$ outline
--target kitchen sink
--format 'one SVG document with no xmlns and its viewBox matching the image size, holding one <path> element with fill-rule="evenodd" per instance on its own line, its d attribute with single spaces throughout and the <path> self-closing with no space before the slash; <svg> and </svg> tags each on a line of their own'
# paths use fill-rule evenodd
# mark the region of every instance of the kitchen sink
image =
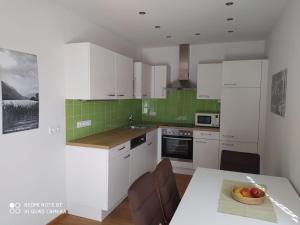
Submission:
<svg viewBox="0 0 300 225">
<path fill-rule="evenodd" d="M 132 125 L 127 128 L 131 129 L 147 129 L 153 127 L 153 125 L 142 124 L 138 124 L 136 125 Z"/>
</svg>

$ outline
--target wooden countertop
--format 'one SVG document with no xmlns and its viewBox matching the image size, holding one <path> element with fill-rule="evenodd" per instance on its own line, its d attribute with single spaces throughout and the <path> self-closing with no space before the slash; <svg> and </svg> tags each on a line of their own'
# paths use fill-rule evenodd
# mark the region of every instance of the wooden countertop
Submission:
<svg viewBox="0 0 300 225">
<path fill-rule="evenodd" d="M 103 132 L 82 138 L 66 142 L 66 145 L 71 146 L 87 147 L 92 148 L 107 149 L 111 149 L 114 147 L 129 141 L 134 138 L 142 135 L 158 128 L 171 128 L 169 127 L 188 130 L 205 131 L 215 132 L 219 132 L 221 130 L 218 128 L 200 127 L 196 127 L 192 125 L 177 124 L 159 123 L 152 124 L 148 123 L 144 123 L 152 126 L 146 129 L 139 129 L 119 128 Z"/>
</svg>

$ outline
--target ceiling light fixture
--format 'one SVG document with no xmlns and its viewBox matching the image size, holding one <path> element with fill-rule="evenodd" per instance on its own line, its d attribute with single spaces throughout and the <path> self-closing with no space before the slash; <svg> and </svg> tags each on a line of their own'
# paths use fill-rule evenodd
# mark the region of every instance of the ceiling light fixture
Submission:
<svg viewBox="0 0 300 225">
<path fill-rule="evenodd" d="M 226 19 L 228 21 L 233 21 L 235 19 L 231 17 Z"/>
<path fill-rule="evenodd" d="M 235 31 L 231 30 L 228 30 L 228 33 L 233 33 Z"/>
<path fill-rule="evenodd" d="M 162 27 L 158 25 L 154 27 L 157 29 L 160 29 Z"/>
<path fill-rule="evenodd" d="M 235 3 L 233 2 L 226 2 L 225 5 L 227 6 L 231 6 Z"/>
<path fill-rule="evenodd" d="M 172 38 L 172 36 L 171 35 L 167 35 L 166 38 Z"/>
<path fill-rule="evenodd" d="M 141 11 L 137 13 L 140 15 L 145 15 L 147 13 L 145 11 Z"/>
<path fill-rule="evenodd" d="M 193 35 L 199 36 L 200 34 L 201 33 L 196 33 Z"/>
</svg>

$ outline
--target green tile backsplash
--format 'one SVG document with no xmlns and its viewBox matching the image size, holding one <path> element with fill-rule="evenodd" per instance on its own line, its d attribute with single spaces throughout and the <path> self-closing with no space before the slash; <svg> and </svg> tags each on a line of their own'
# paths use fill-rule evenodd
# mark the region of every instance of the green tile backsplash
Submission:
<svg viewBox="0 0 300 225">
<path fill-rule="evenodd" d="M 149 122 L 158 122 L 181 123 L 185 123 L 194 124 L 194 117 L 196 112 L 220 112 L 220 104 L 218 100 L 200 100 L 196 99 L 197 90 L 168 90 L 167 99 L 153 99 L 143 100 L 142 107 L 142 121 Z M 153 116 L 153 112 L 157 112 L 155 116 Z"/>
<path fill-rule="evenodd" d="M 76 139 L 115 128 L 129 125 L 128 124 L 128 118 L 130 114 L 133 114 L 135 123 L 146 122 L 158 122 L 181 123 L 188 123 L 193 124 L 195 112 L 220 112 L 220 103 L 216 100 L 196 100 L 196 90 L 168 90 L 167 99 L 127 100 L 88 101 L 76 100 L 65 100 L 66 112 L 66 137 L 67 141 Z M 83 128 L 77 128 L 77 121 L 91 120 L 93 125 Z M 156 116 L 153 116 L 153 112 L 155 112 Z"/>
<path fill-rule="evenodd" d="M 72 140 L 90 135 L 104 131 L 128 125 L 128 118 L 130 114 L 133 114 L 135 123 L 141 122 L 142 115 L 141 112 L 142 104 L 141 100 L 125 100 L 103 101 L 93 101 L 71 100 L 65 100 L 66 112 L 66 137 L 67 141 Z M 82 128 L 77 128 L 77 122 L 85 120 L 92 120 L 92 125 L 88 127 Z"/>
</svg>

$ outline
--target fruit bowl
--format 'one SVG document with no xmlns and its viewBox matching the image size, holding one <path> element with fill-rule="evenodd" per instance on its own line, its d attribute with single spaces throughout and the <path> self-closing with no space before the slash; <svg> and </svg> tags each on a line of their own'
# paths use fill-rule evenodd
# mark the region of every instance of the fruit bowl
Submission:
<svg viewBox="0 0 300 225">
<path fill-rule="evenodd" d="M 263 203 L 265 198 L 265 192 L 262 190 L 253 186 L 252 187 L 250 186 L 245 187 L 238 186 L 240 187 L 234 187 L 232 190 L 231 195 L 233 199 L 244 204 L 253 205 L 258 205 Z"/>
</svg>

